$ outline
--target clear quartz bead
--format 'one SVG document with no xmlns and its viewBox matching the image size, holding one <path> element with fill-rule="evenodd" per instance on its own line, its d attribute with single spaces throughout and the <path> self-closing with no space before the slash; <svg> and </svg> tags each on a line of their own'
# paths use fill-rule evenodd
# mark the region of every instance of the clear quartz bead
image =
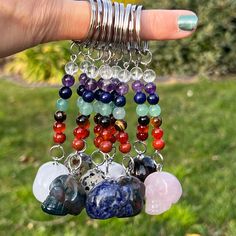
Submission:
<svg viewBox="0 0 236 236">
<path fill-rule="evenodd" d="M 133 67 L 130 72 L 132 74 L 132 78 L 134 81 L 138 80 L 142 80 L 141 79 L 143 76 L 143 72 L 141 68 L 139 67 Z"/>
<path fill-rule="evenodd" d="M 106 64 L 104 65 L 103 65 L 100 67 L 99 72 L 100 76 L 105 80 L 107 80 L 111 79 L 111 78 L 113 74 L 112 68 L 108 65 Z"/>
<path fill-rule="evenodd" d="M 122 69 L 119 73 L 118 75 L 118 79 L 122 82 L 126 83 L 130 81 L 132 75 L 131 75 L 130 71 L 126 69 Z"/>
<path fill-rule="evenodd" d="M 90 65 L 91 67 L 91 62 L 86 60 L 84 62 L 83 60 L 80 64 L 80 70 L 85 73 L 87 73 L 87 69 Z"/>
<path fill-rule="evenodd" d="M 99 73 L 99 72 L 98 68 L 94 65 L 89 65 L 91 66 L 88 66 L 86 73 L 88 77 L 93 79 L 97 77 Z"/>
<path fill-rule="evenodd" d="M 143 74 L 143 80 L 148 83 L 151 82 L 155 81 L 156 77 L 156 74 L 154 70 L 150 69 L 146 69 Z"/>
<path fill-rule="evenodd" d="M 120 66 L 116 65 L 114 66 L 112 66 L 113 76 L 112 77 L 117 79 L 119 74 L 119 73 L 122 69 Z"/>
<path fill-rule="evenodd" d="M 69 62 L 65 65 L 65 70 L 66 74 L 73 75 L 78 72 L 79 68 L 77 64 L 74 62 L 71 61 Z"/>
</svg>

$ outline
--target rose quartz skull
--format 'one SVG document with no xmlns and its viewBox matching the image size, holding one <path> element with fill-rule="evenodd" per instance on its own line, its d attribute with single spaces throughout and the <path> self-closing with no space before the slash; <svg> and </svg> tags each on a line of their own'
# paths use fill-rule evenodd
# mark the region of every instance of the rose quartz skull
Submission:
<svg viewBox="0 0 236 236">
<path fill-rule="evenodd" d="M 170 208 L 172 204 L 176 203 L 180 198 L 182 194 L 182 188 L 180 183 L 177 178 L 173 175 L 167 172 L 155 172 L 151 174 L 146 178 L 144 183 L 146 188 L 145 192 L 146 202 L 146 206 L 145 210 L 147 214 L 154 215 L 158 215 L 166 211 Z"/>
</svg>

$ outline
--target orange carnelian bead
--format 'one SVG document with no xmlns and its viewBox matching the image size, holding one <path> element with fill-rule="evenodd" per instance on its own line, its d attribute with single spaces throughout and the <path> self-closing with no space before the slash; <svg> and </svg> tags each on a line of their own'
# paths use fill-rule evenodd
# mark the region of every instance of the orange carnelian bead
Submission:
<svg viewBox="0 0 236 236">
<path fill-rule="evenodd" d="M 57 122 L 55 122 L 53 126 L 53 130 L 57 133 L 63 133 L 65 131 L 66 127 L 65 123 Z"/>
<path fill-rule="evenodd" d="M 84 139 L 88 137 L 90 133 L 89 130 L 83 128 L 77 127 L 76 129 L 75 127 L 73 134 L 74 132 L 74 137 L 75 135 L 77 139 Z"/>
<path fill-rule="evenodd" d="M 161 128 L 154 128 L 152 131 L 152 136 L 156 139 L 161 139 L 163 135 L 164 132 L 163 131 Z"/>
<path fill-rule="evenodd" d="M 148 124 L 147 126 L 139 125 L 137 127 L 137 131 L 140 133 L 148 133 L 149 128 Z"/>
<path fill-rule="evenodd" d="M 77 151 L 81 151 L 85 146 L 85 144 L 84 140 L 75 138 L 72 143 L 72 147 Z"/>
<path fill-rule="evenodd" d="M 148 133 L 142 133 L 138 132 L 136 135 L 137 139 L 141 141 L 145 141 L 148 137 Z"/>
<path fill-rule="evenodd" d="M 153 148 L 157 150 L 161 150 L 165 147 L 165 143 L 164 140 L 160 139 L 154 139 L 152 143 Z"/>
<path fill-rule="evenodd" d="M 125 153 L 126 153 L 130 152 L 131 148 L 131 144 L 128 142 L 126 143 L 120 144 L 119 148 L 120 152 Z"/>
<path fill-rule="evenodd" d="M 116 134 L 117 131 L 114 126 L 109 126 L 108 128 L 112 135 Z"/>
<path fill-rule="evenodd" d="M 100 134 L 105 141 L 110 141 L 112 137 L 112 134 L 109 129 L 103 129 L 101 133 Z"/>
<path fill-rule="evenodd" d="M 99 146 L 100 151 L 104 152 L 105 153 L 109 153 L 112 149 L 112 142 L 110 141 L 102 141 Z"/>
<path fill-rule="evenodd" d="M 66 135 L 63 133 L 55 133 L 53 137 L 55 143 L 59 143 L 60 144 L 64 143 L 66 139 Z"/>
<path fill-rule="evenodd" d="M 94 140 L 94 144 L 98 149 L 102 141 L 104 141 L 102 137 L 100 136 L 99 136 L 95 138 Z"/>
<path fill-rule="evenodd" d="M 122 131 L 118 133 L 117 136 L 116 135 L 118 141 L 122 144 L 127 143 L 127 142 L 129 138 L 128 133 L 124 132 L 123 133 Z"/>
<path fill-rule="evenodd" d="M 113 144 L 114 143 L 116 142 L 116 136 L 114 135 L 113 134 L 110 140 Z"/>
</svg>

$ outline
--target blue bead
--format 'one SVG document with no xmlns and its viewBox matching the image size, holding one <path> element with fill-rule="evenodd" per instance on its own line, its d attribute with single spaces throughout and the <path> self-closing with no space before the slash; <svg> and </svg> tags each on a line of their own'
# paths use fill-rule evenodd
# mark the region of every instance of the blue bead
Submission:
<svg viewBox="0 0 236 236">
<path fill-rule="evenodd" d="M 94 99 L 94 93 L 91 91 L 85 90 L 82 96 L 84 101 L 87 102 L 91 103 Z"/>
<path fill-rule="evenodd" d="M 101 94 L 103 93 L 103 90 L 99 89 L 97 89 L 94 94 L 95 95 L 95 99 L 98 101 L 100 101 Z"/>
<path fill-rule="evenodd" d="M 145 103 L 146 99 L 146 97 L 145 93 L 141 92 L 137 92 L 134 97 L 134 101 L 138 104 L 141 104 Z"/>
<path fill-rule="evenodd" d="M 116 97 L 120 95 L 118 94 L 115 90 L 111 92 L 113 102 L 114 100 L 115 102 Z"/>
<path fill-rule="evenodd" d="M 104 103 L 110 103 L 112 99 L 112 95 L 111 94 L 107 92 L 103 92 L 100 97 L 100 101 Z"/>
<path fill-rule="evenodd" d="M 117 96 L 114 101 L 115 106 L 120 107 L 121 107 L 125 106 L 126 102 L 126 98 L 125 97 L 121 95 L 122 96 Z"/>
<path fill-rule="evenodd" d="M 80 96 L 82 96 L 84 91 L 86 90 L 84 85 L 80 85 L 77 89 L 77 94 Z"/>
<path fill-rule="evenodd" d="M 157 94 L 153 93 L 154 94 L 150 94 L 147 98 L 147 100 L 150 105 L 154 105 L 158 104 L 159 100 L 159 96 Z"/>
<path fill-rule="evenodd" d="M 59 95 L 62 99 L 66 99 L 70 98 L 72 94 L 72 90 L 68 87 L 62 87 L 59 91 Z"/>
</svg>

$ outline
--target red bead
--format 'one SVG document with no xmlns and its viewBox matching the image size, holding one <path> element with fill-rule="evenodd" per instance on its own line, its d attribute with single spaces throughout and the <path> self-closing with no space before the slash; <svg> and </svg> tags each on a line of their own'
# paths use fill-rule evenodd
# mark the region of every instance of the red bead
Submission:
<svg viewBox="0 0 236 236">
<path fill-rule="evenodd" d="M 116 141 L 116 139 L 115 135 L 112 135 L 111 139 L 109 140 L 113 143 L 117 142 Z"/>
<path fill-rule="evenodd" d="M 141 141 L 145 141 L 148 137 L 148 133 L 139 133 L 139 131 L 136 135 L 137 139 Z"/>
<path fill-rule="evenodd" d="M 101 132 L 103 128 L 102 127 L 101 125 L 96 125 L 94 128 L 94 133 L 97 135 Z"/>
<path fill-rule="evenodd" d="M 88 120 L 83 124 L 79 124 L 78 126 L 82 128 L 89 129 L 90 125 L 90 121 Z"/>
<path fill-rule="evenodd" d="M 55 122 L 53 126 L 53 130 L 57 133 L 63 133 L 65 131 L 66 127 L 65 123 L 57 122 Z"/>
<path fill-rule="evenodd" d="M 122 144 L 127 143 L 127 142 L 129 138 L 128 133 L 124 132 L 119 132 L 117 135 L 117 140 Z"/>
<path fill-rule="evenodd" d="M 63 133 L 55 133 L 53 137 L 55 143 L 59 143 L 60 144 L 64 143 L 66 139 L 66 135 Z"/>
<path fill-rule="evenodd" d="M 100 150 L 101 151 L 105 153 L 109 153 L 112 149 L 112 142 L 108 141 L 102 141 L 100 144 L 99 148 Z"/>
<path fill-rule="evenodd" d="M 75 150 L 80 151 L 85 147 L 85 143 L 84 140 L 75 138 L 72 143 L 72 146 Z"/>
<path fill-rule="evenodd" d="M 112 134 L 109 129 L 103 129 L 101 133 L 100 134 L 105 141 L 110 141 L 112 137 Z"/>
<path fill-rule="evenodd" d="M 164 132 L 163 131 L 161 128 L 154 128 L 152 131 L 152 136 L 156 139 L 161 139 L 163 135 Z"/>
<path fill-rule="evenodd" d="M 117 131 L 114 126 L 109 126 L 108 128 L 112 135 L 116 134 Z"/>
<path fill-rule="evenodd" d="M 165 146 L 165 144 L 164 140 L 160 139 L 154 139 L 152 143 L 154 149 L 158 150 L 162 150 Z"/>
<path fill-rule="evenodd" d="M 98 149 L 102 141 L 104 141 L 102 137 L 100 136 L 99 136 L 95 138 L 94 140 L 94 144 Z"/>
<path fill-rule="evenodd" d="M 74 135 L 74 137 L 75 135 L 77 139 L 84 139 L 88 137 L 90 133 L 89 130 L 82 128 L 79 127 L 75 128 L 73 133 Z"/>
<path fill-rule="evenodd" d="M 149 128 L 148 124 L 147 126 L 139 125 L 137 127 L 137 131 L 140 133 L 148 133 Z"/>
<path fill-rule="evenodd" d="M 119 151 L 123 153 L 127 153 L 130 152 L 131 148 L 131 144 L 128 142 L 126 143 L 120 144 L 119 149 Z"/>
</svg>

